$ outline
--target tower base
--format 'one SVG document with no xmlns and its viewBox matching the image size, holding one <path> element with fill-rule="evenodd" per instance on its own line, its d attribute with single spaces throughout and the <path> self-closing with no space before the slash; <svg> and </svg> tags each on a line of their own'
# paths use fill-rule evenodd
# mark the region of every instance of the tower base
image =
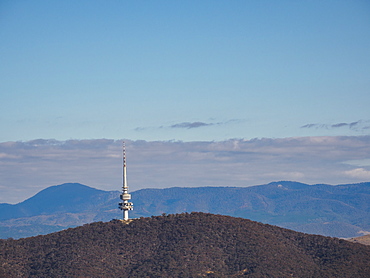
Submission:
<svg viewBox="0 0 370 278">
<path fill-rule="evenodd" d="M 124 224 L 128 224 L 135 220 L 136 219 L 130 219 L 126 220 L 120 219 L 116 219 L 119 221 L 123 223 Z"/>
</svg>

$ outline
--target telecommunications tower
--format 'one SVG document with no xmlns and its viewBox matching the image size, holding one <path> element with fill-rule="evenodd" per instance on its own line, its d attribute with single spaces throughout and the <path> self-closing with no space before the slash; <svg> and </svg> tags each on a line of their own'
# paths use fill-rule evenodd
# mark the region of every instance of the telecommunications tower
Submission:
<svg viewBox="0 0 370 278">
<path fill-rule="evenodd" d="M 123 201 L 119 203 L 119 207 L 122 211 L 123 209 L 123 219 L 124 221 L 128 221 L 129 220 L 128 216 L 128 212 L 129 210 L 133 210 L 133 203 L 128 201 L 131 199 L 131 194 L 128 193 L 128 189 L 126 171 L 126 159 L 125 144 L 123 141 L 123 179 L 122 194 L 120 195 L 120 199 Z"/>
</svg>

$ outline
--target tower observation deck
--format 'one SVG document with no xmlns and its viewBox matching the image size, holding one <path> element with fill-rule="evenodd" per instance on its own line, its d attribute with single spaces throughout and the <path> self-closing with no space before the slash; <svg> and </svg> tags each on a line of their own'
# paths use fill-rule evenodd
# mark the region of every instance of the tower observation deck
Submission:
<svg viewBox="0 0 370 278">
<path fill-rule="evenodd" d="M 128 201 L 131 199 L 131 194 L 128 193 L 127 177 L 126 168 L 126 157 L 125 144 L 123 141 L 123 174 L 122 172 L 123 179 L 122 184 L 123 182 L 122 190 L 122 194 L 120 194 L 120 199 L 123 201 L 119 203 L 119 208 L 124 211 L 123 212 L 123 220 L 125 221 L 129 220 L 129 216 L 128 214 L 129 210 L 133 210 L 133 203 Z"/>
</svg>

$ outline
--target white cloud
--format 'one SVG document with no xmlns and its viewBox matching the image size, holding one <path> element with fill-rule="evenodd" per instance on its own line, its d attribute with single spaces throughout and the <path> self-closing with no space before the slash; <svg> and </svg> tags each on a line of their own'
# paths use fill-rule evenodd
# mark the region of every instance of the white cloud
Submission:
<svg viewBox="0 0 370 278">
<path fill-rule="evenodd" d="M 248 186 L 283 180 L 294 180 L 311 184 L 318 183 L 340 184 L 356 182 L 360 179 L 370 179 L 369 172 L 364 168 L 355 169 L 344 161 L 360 161 L 368 158 L 370 151 L 370 136 L 360 136 L 358 137 L 303 137 L 272 139 L 267 138 L 247 140 L 237 139 L 215 142 L 147 141 L 126 141 L 129 186 L 132 191 L 144 188 L 161 188 L 177 186 L 189 187 L 204 186 Z M 0 143 L 0 202 L 12 203 L 22 201 L 46 187 L 67 182 L 78 182 L 105 190 L 121 190 L 121 151 L 122 142 L 108 139 L 98 140 L 70 140 L 66 141 L 46 140 L 36 140 L 25 142 L 12 142 Z"/>
<path fill-rule="evenodd" d="M 19 156 L 5 153 L 0 153 L 0 159 L 15 159 L 19 158 Z"/>
<path fill-rule="evenodd" d="M 349 176 L 357 179 L 366 180 L 370 180 L 370 171 L 366 170 L 363 168 L 356 168 L 351 170 L 345 171 L 345 174 Z"/>
</svg>

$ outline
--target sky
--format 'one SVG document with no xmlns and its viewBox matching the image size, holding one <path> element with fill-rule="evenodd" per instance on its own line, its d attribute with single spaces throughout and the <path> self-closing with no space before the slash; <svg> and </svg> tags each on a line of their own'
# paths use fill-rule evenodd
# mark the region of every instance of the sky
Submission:
<svg viewBox="0 0 370 278">
<path fill-rule="evenodd" d="M 124 139 L 133 145 L 145 142 L 152 146 L 163 142 L 159 150 L 177 157 L 179 161 L 168 160 L 168 167 L 179 165 L 167 182 L 161 178 L 161 185 L 153 181 L 158 177 L 152 167 L 150 179 L 153 183 L 143 182 L 134 188 L 179 185 L 229 185 L 247 186 L 275 180 L 290 179 L 315 183 L 327 182 L 332 183 L 351 182 L 349 172 L 358 169 L 352 181 L 369 180 L 369 150 L 358 158 L 356 145 L 333 145 L 332 149 L 347 155 L 327 166 L 327 176 L 307 177 L 314 172 L 295 169 L 308 149 L 313 151 L 309 138 L 331 138 L 333 143 L 344 139 L 365 142 L 370 134 L 370 2 L 365 0 L 259 1 L 246 0 L 178 1 L 45 1 L 1 0 L 0 6 L 0 145 L 1 202 L 16 202 L 54 183 L 70 182 L 69 175 L 77 182 L 85 182 L 103 189 L 112 187 L 95 171 L 82 171 L 80 175 L 67 173 L 71 165 L 83 165 L 79 158 L 60 157 L 71 155 L 61 147 L 76 141 L 74 153 L 97 167 L 94 152 L 89 157 L 84 143 L 101 142 L 109 141 L 119 154 L 118 142 Z M 290 163 L 273 170 L 274 175 L 262 177 L 262 172 L 249 173 L 247 178 L 236 170 L 252 167 L 247 155 L 243 161 L 230 157 L 231 161 L 237 160 L 231 180 L 221 180 L 206 170 L 190 183 L 175 181 L 183 177 L 181 166 L 184 159 L 171 150 L 179 143 L 186 155 L 192 143 L 207 148 L 199 153 L 207 153 L 208 144 L 220 144 L 227 147 L 230 142 L 256 142 L 287 140 L 291 142 L 294 137 L 301 143 L 302 156 L 295 155 Z M 42 170 L 40 161 L 51 161 L 47 168 L 56 165 L 67 177 L 51 179 Z M 266 150 L 260 159 L 270 166 L 270 156 Z M 8 190 L 18 184 L 22 191 L 16 196 Z M 334 163 L 343 174 L 335 176 Z M 356 160 L 356 165 L 341 162 Z M 316 169 L 316 165 L 306 164 L 307 168 Z M 34 142 L 44 142 L 41 146 L 34 146 Z M 289 147 L 279 148 L 290 153 Z M 140 156 L 141 150 L 131 156 Z M 286 173 L 297 173 L 295 177 Z M 146 148 L 156 152 L 154 147 Z M 193 162 L 188 156 L 187 163 Z"/>
</svg>

